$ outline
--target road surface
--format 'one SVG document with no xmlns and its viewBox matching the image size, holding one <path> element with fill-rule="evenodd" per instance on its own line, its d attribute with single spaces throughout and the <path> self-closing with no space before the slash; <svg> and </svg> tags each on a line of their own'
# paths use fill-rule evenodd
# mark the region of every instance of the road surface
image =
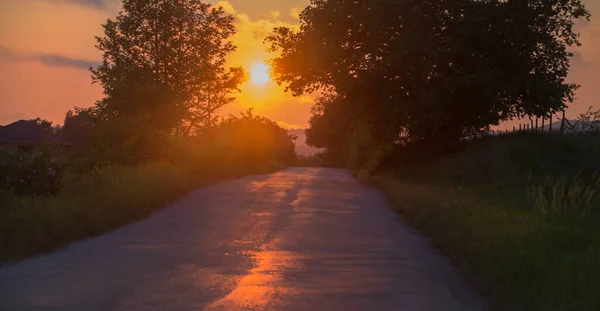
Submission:
<svg viewBox="0 0 600 311">
<path fill-rule="evenodd" d="M 455 310 L 483 310 L 481 302 L 457 275 L 446 259 L 435 252 L 424 238 L 408 227 L 389 209 L 382 193 L 355 180 L 345 170 L 294 168 L 269 175 L 247 177 L 200 189 L 144 221 L 130 225 L 108 234 L 76 243 L 58 252 L 0 268 L 0 310 L 129 310 L 395 310 L 418 311 Z"/>
</svg>

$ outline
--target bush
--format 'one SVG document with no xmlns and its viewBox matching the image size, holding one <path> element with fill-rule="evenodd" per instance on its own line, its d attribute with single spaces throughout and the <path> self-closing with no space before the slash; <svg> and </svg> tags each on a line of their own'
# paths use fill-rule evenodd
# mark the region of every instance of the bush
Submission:
<svg viewBox="0 0 600 311">
<path fill-rule="evenodd" d="M 61 171 L 61 165 L 59 161 L 47 153 L 32 155 L 14 152 L 4 152 L 0 154 L 0 190 L 10 190 L 19 195 L 36 197 L 56 195 L 60 189 Z"/>
</svg>

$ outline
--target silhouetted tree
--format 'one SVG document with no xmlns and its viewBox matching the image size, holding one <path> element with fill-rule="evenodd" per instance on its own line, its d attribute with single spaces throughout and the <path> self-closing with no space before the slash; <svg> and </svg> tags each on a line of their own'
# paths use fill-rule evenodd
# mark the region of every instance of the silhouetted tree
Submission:
<svg viewBox="0 0 600 311">
<path fill-rule="evenodd" d="M 483 130 L 504 120 L 528 115 L 541 116 L 562 109 L 572 100 L 576 86 L 565 82 L 571 55 L 567 48 L 578 43 L 579 34 L 573 30 L 575 20 L 590 17 L 580 0 L 488 0 L 484 1 L 462 0 L 447 1 L 431 0 L 383 0 L 363 1 L 341 0 L 313 0 L 300 16 L 301 28 L 296 32 L 288 28 L 277 28 L 267 40 L 271 45 L 271 51 L 280 53 L 273 61 L 274 77 L 296 96 L 319 90 L 335 100 L 317 104 L 308 134 L 309 141 L 319 147 L 338 148 L 346 142 L 338 136 L 359 121 L 370 126 L 369 132 L 380 140 L 393 142 L 402 137 L 410 141 L 424 141 L 437 144 L 455 141 Z"/>
<path fill-rule="evenodd" d="M 287 130 L 283 128 L 276 123 L 264 117 L 256 116 L 250 108 L 247 112 L 243 113 L 239 117 L 231 115 L 227 118 L 222 119 L 212 128 L 204 133 L 203 138 L 208 139 L 210 141 L 223 142 L 231 157 L 236 158 L 235 162 L 242 163 L 250 167 L 261 165 L 275 161 L 289 164 L 293 164 L 296 158 L 295 145 L 296 136 L 289 134 Z"/>
<path fill-rule="evenodd" d="M 96 114 L 94 108 L 85 108 L 75 107 L 74 109 L 67 112 L 62 130 L 62 135 L 65 140 L 73 145 L 73 151 L 76 153 L 83 151 L 93 143 L 93 132 L 94 132 L 97 120 Z"/>
<path fill-rule="evenodd" d="M 109 19 L 104 26 L 104 36 L 97 38 L 97 48 L 103 52 L 103 63 L 96 68 L 91 69 L 93 81 L 102 85 L 106 98 L 96 104 L 100 120 L 123 119 L 136 119 L 130 123 L 142 125 L 144 132 L 150 129 L 172 133 L 186 134 L 195 127 L 206 124 L 216 108 L 230 102 L 230 95 L 244 79 L 245 73 L 239 68 L 225 69 L 225 57 L 236 48 L 229 38 L 234 34 L 233 17 L 225 13 L 222 8 L 216 8 L 197 0 L 124 0 L 122 10 L 114 20 Z"/>
</svg>

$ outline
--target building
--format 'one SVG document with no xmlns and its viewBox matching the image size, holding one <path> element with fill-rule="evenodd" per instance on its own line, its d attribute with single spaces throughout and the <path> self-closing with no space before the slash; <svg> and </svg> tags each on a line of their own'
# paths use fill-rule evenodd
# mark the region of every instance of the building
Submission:
<svg viewBox="0 0 600 311">
<path fill-rule="evenodd" d="M 45 125 L 39 120 L 21 120 L 5 126 L 0 126 L 0 150 L 17 151 L 22 153 L 35 154 L 46 152 L 51 152 L 62 153 L 67 152 L 69 148 L 69 144 L 59 137 L 54 130 L 49 124 Z"/>
</svg>

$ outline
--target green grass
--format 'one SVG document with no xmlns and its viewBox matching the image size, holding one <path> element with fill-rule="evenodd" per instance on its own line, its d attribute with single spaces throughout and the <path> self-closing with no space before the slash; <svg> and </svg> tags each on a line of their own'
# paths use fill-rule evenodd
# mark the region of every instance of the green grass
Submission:
<svg viewBox="0 0 600 311">
<path fill-rule="evenodd" d="M 600 169 L 600 143 L 597 137 L 553 137 L 525 135 L 489 139 L 471 142 L 461 152 L 440 157 L 431 157 L 423 162 L 409 162 L 403 158 L 367 179 L 388 194 L 392 206 L 408 222 L 429 237 L 434 245 L 450 258 L 468 280 L 472 282 L 489 301 L 494 310 L 600 310 L 600 249 L 599 180 L 592 174 Z"/>
<path fill-rule="evenodd" d="M 96 170 L 90 174 L 69 174 L 64 177 L 62 191 L 55 197 L 43 198 L 18 197 L 13 194 L 5 192 L 0 194 L 0 263 L 5 263 L 56 249 L 76 240 L 101 234 L 118 228 L 126 224 L 146 218 L 153 212 L 200 186 L 223 179 L 252 174 L 270 172 L 282 168 L 278 165 L 266 165 L 243 168 L 229 165 L 227 169 L 218 165 L 204 165 L 194 169 L 187 169 L 164 162 L 152 162 L 132 167 L 114 166 Z"/>
</svg>

